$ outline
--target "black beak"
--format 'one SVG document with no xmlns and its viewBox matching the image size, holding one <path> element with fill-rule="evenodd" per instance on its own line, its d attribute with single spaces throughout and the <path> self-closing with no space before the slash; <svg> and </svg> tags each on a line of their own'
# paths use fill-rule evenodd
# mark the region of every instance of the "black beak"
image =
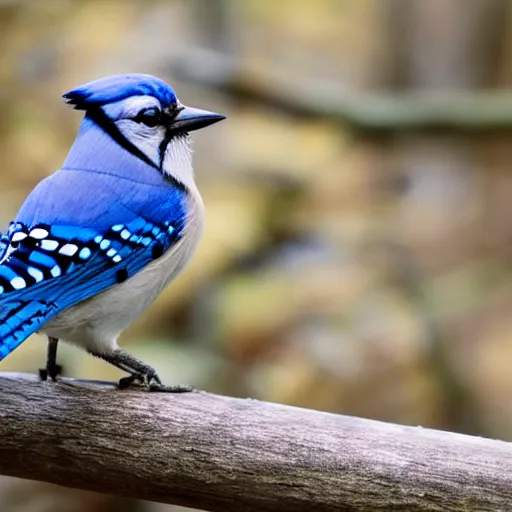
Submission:
<svg viewBox="0 0 512 512">
<path fill-rule="evenodd" d="M 225 116 L 212 112 L 191 107 L 184 106 L 175 118 L 174 117 L 169 127 L 173 133 L 180 133 L 189 132 L 207 127 L 208 126 L 225 119 Z"/>
</svg>

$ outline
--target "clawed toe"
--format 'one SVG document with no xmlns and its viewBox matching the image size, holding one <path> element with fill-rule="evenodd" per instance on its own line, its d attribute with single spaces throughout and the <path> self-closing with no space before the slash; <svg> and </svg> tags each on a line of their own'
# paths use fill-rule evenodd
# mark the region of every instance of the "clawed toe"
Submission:
<svg viewBox="0 0 512 512">
<path fill-rule="evenodd" d="M 152 374 L 140 375 L 131 375 L 120 379 L 118 386 L 122 390 L 134 385 L 144 388 L 150 391 L 173 393 L 185 393 L 193 390 L 191 386 L 181 385 L 167 386 L 163 385 L 160 379 L 156 373 Z"/>
<path fill-rule="evenodd" d="M 118 388 L 121 389 L 132 387 L 149 391 L 156 391 L 172 393 L 183 393 L 192 391 L 192 387 L 179 385 L 173 386 L 164 386 L 154 368 L 137 359 L 133 356 L 121 348 L 117 348 L 112 352 L 106 353 L 90 352 L 91 354 L 104 360 L 129 374 L 125 377 L 121 378 L 118 383 Z"/>
<path fill-rule="evenodd" d="M 131 375 L 120 379 L 118 383 L 118 388 L 123 389 L 125 389 L 132 385 L 136 380 L 136 376 Z"/>
<path fill-rule="evenodd" d="M 62 374 L 62 369 L 61 365 L 55 365 L 51 367 L 43 368 L 39 369 L 39 376 L 42 381 L 47 381 L 49 377 L 51 380 L 55 382 L 57 380 L 58 376 Z"/>
<path fill-rule="evenodd" d="M 184 393 L 193 392 L 193 387 L 186 385 L 180 385 L 166 386 L 162 384 L 154 384 L 149 387 L 150 391 L 160 392 L 175 393 Z"/>
</svg>

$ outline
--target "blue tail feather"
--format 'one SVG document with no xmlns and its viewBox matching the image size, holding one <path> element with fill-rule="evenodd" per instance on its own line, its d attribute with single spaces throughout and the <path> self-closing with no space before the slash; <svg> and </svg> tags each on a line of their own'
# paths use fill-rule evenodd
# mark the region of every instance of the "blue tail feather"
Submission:
<svg viewBox="0 0 512 512">
<path fill-rule="evenodd" d="M 7 234 L 4 234 L 0 232 L 0 261 L 1 261 L 6 250 L 9 245 L 9 238 Z"/>
<path fill-rule="evenodd" d="M 31 300 L 15 300 L 0 305 L 0 361 L 16 348 L 29 336 L 35 332 L 52 316 L 57 313 L 57 308 L 55 304 L 43 301 Z"/>
</svg>

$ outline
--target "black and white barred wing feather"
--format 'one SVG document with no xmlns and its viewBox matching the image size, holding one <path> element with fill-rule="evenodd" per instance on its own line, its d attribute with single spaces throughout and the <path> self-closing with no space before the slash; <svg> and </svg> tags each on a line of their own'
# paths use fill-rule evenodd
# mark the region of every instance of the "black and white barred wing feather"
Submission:
<svg viewBox="0 0 512 512">
<path fill-rule="evenodd" d="M 92 229 L 68 226 L 50 226 L 41 224 L 29 227 L 19 223 L 11 225 L 9 232 L 0 239 L 0 354 L 0 361 L 22 343 L 27 337 L 41 328 L 43 324 L 60 312 L 93 296 L 129 278 L 160 256 L 180 238 L 181 226 L 168 223 L 158 225 L 140 217 L 125 224 L 114 224 L 103 234 Z"/>
</svg>

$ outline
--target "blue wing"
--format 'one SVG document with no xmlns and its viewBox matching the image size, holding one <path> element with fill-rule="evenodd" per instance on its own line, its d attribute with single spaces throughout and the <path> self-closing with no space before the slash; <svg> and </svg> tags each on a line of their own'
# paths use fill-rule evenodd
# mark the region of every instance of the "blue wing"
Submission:
<svg viewBox="0 0 512 512">
<path fill-rule="evenodd" d="M 29 197 L 6 235 L 0 236 L 0 361 L 60 311 L 100 293 L 132 276 L 162 254 L 181 237 L 184 219 L 184 192 L 174 189 L 113 181 L 112 177 L 99 174 L 73 172 L 63 177 L 57 173 L 40 184 Z M 85 195 L 72 186 L 74 179 L 84 189 L 94 192 Z"/>
<path fill-rule="evenodd" d="M 62 226 L 37 225 L 28 230 L 23 224 L 14 224 L 11 230 L 10 243 L 6 258 L 0 265 L 0 361 L 54 315 L 67 308 L 91 297 L 132 276 L 161 255 L 180 237 L 181 226 L 168 223 L 157 225 L 140 217 L 127 224 L 116 224 L 103 234 L 90 229 Z"/>
<path fill-rule="evenodd" d="M 4 234 L 0 232 L 0 261 L 2 260 L 3 256 L 6 251 L 9 244 L 9 238 L 7 234 Z"/>
</svg>

